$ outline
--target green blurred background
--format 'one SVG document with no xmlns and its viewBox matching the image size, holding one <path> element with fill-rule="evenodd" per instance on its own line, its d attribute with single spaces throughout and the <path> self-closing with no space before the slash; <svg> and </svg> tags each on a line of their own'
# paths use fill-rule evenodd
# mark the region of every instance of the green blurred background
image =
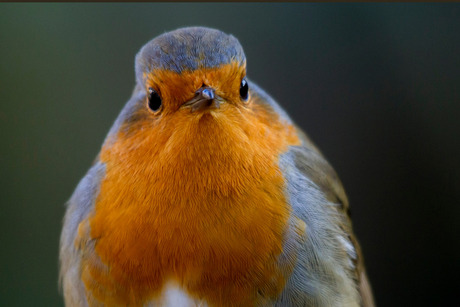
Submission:
<svg viewBox="0 0 460 307">
<path fill-rule="evenodd" d="M 138 49 L 150 39 L 166 31 L 185 26 L 200 25 L 214 27 L 235 35 L 245 48 L 250 78 L 257 82 L 278 100 L 319 146 L 340 175 L 350 198 L 355 229 L 362 246 L 377 302 L 381 306 L 445 306 L 458 295 L 459 251 L 459 188 L 460 34 L 460 4 L 434 4 L 110 4 L 0 4 L 0 160 L 1 164 L 0 191 L 0 306 L 59 306 L 63 303 L 57 289 L 58 243 L 65 202 L 94 159 L 109 128 L 130 94 L 134 83 L 133 60 Z"/>
</svg>

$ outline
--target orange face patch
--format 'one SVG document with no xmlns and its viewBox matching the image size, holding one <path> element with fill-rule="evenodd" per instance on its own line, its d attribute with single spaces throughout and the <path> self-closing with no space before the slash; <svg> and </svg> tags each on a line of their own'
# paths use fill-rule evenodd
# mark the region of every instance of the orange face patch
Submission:
<svg viewBox="0 0 460 307">
<path fill-rule="evenodd" d="M 145 75 L 146 83 L 146 89 L 151 88 L 158 92 L 164 103 L 164 111 L 167 113 L 175 112 L 181 105 L 192 98 L 197 90 L 204 85 L 212 88 L 216 90 L 216 94 L 231 103 L 240 103 L 239 93 L 239 89 L 242 78 L 246 75 L 246 69 L 245 65 L 241 66 L 236 61 L 216 68 L 210 68 L 191 71 L 186 71 L 179 74 L 175 72 L 167 70 L 157 70 Z"/>
<path fill-rule="evenodd" d="M 177 74 L 165 71 L 147 79 L 147 87 L 154 86 L 164 101 L 164 110 L 160 117 L 142 117 L 136 124 L 136 130 L 121 130 L 114 141 L 103 147 L 99 158 L 106 164 L 106 172 L 90 223 L 91 236 L 96 243 L 94 248 L 104 267 L 89 258 L 83 258 L 82 265 L 88 273 L 82 277 L 86 288 L 98 301 L 117 302 L 121 305 L 141 305 L 159 294 L 167 280 L 172 279 L 178 282 L 194 297 L 205 300 L 211 305 L 253 305 L 264 299 L 276 298 L 284 286 L 286 273 L 278 265 L 278 257 L 281 253 L 289 210 L 284 193 L 284 179 L 278 167 L 278 156 L 291 145 L 300 143 L 294 127 L 282 122 L 273 111 L 251 99 L 246 106 L 241 103 L 238 89 L 245 72 L 232 66 L 224 66 L 219 69 Z M 180 107 L 203 83 L 212 88 L 227 101 L 217 110 L 193 113 Z"/>
</svg>

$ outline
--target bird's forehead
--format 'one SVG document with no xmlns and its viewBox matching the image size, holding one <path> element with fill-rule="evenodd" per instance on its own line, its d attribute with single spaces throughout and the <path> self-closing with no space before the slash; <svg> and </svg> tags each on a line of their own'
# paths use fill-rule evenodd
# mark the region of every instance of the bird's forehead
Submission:
<svg viewBox="0 0 460 307">
<path fill-rule="evenodd" d="M 190 28 L 184 28 L 163 34 L 155 38 L 142 47 L 136 58 L 136 76 L 141 83 L 145 74 L 155 70 L 168 70 L 179 74 L 185 71 L 193 71 L 199 69 L 213 68 L 236 61 L 242 65 L 245 63 L 245 55 L 242 47 L 236 38 L 217 30 L 200 27 L 194 27 Z"/>
</svg>

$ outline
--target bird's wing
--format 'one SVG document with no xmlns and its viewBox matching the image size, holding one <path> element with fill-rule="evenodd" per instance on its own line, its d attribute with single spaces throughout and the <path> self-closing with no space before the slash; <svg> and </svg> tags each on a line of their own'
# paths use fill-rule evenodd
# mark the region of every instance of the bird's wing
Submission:
<svg viewBox="0 0 460 307">
<path fill-rule="evenodd" d="M 348 201 L 341 183 L 333 169 L 318 151 L 314 148 L 309 148 L 306 142 L 303 146 L 291 146 L 287 152 L 280 157 L 280 166 L 286 180 L 286 187 L 292 209 L 291 225 L 304 223 L 304 230 L 297 240 L 298 246 L 295 252 L 287 250 L 296 256 L 297 261 L 281 299 L 293 306 L 374 306 L 371 292 L 365 273 L 359 246 L 353 234 L 349 212 Z M 288 236 L 296 235 L 291 231 Z"/>
<path fill-rule="evenodd" d="M 372 292 L 366 275 L 359 245 L 354 236 L 349 215 L 349 207 L 347 198 L 342 185 L 337 175 L 318 149 L 301 129 L 297 129 L 301 144 L 300 146 L 292 146 L 280 158 L 280 167 L 286 179 L 286 186 L 289 202 L 292 207 L 292 212 L 286 237 L 284 253 L 280 256 L 280 261 L 287 265 L 296 263 L 290 278 L 280 299 L 277 303 L 278 306 L 361 306 L 370 307 L 374 306 Z M 248 80 L 251 95 L 254 103 L 267 106 L 277 113 L 283 121 L 295 126 L 288 114 L 280 107 L 278 103 L 253 82 Z"/>
<path fill-rule="evenodd" d="M 100 162 L 95 162 L 86 175 L 80 182 L 67 204 L 67 209 L 60 241 L 60 285 L 62 288 L 67 306 L 87 306 L 87 303 L 84 286 L 81 279 L 81 265 L 82 253 L 86 252 L 80 248 L 81 242 L 89 240 L 89 234 L 85 229 L 85 222 L 93 209 L 97 195 L 99 194 L 100 183 L 105 174 L 105 166 Z"/>
</svg>

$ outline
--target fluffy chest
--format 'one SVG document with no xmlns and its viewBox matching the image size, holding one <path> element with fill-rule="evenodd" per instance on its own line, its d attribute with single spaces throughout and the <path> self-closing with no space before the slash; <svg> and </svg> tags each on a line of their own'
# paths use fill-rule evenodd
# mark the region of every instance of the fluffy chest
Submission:
<svg viewBox="0 0 460 307">
<path fill-rule="evenodd" d="M 277 156 L 280 145 L 275 133 L 271 133 L 267 139 L 259 139 L 266 130 L 252 131 L 243 127 L 238 130 L 232 130 L 223 123 L 201 123 L 175 131 L 163 140 L 152 140 L 150 135 L 143 135 L 131 151 L 133 140 L 128 138 L 123 139 L 101 154 L 101 160 L 106 163 L 107 175 L 102 183 L 94 214 L 90 219 L 91 237 L 96 240 L 95 252 L 106 270 L 102 270 L 90 260 L 83 264 L 92 267 L 85 282 L 88 290 L 96 279 L 99 286 L 116 296 L 116 301 L 124 304 L 141 305 L 150 300 L 164 297 L 169 280 L 175 280 L 183 291 L 174 293 L 185 293 L 194 300 L 205 301 L 211 305 L 225 306 L 226 304 L 249 305 L 276 297 L 284 286 L 286 272 L 278 265 L 278 258 L 281 253 L 289 210 L 284 193 L 284 179 L 277 166 Z M 154 141 L 161 143 L 152 147 Z M 197 135 L 193 140 L 189 135 Z M 213 140 L 213 135 L 220 136 Z"/>
</svg>

